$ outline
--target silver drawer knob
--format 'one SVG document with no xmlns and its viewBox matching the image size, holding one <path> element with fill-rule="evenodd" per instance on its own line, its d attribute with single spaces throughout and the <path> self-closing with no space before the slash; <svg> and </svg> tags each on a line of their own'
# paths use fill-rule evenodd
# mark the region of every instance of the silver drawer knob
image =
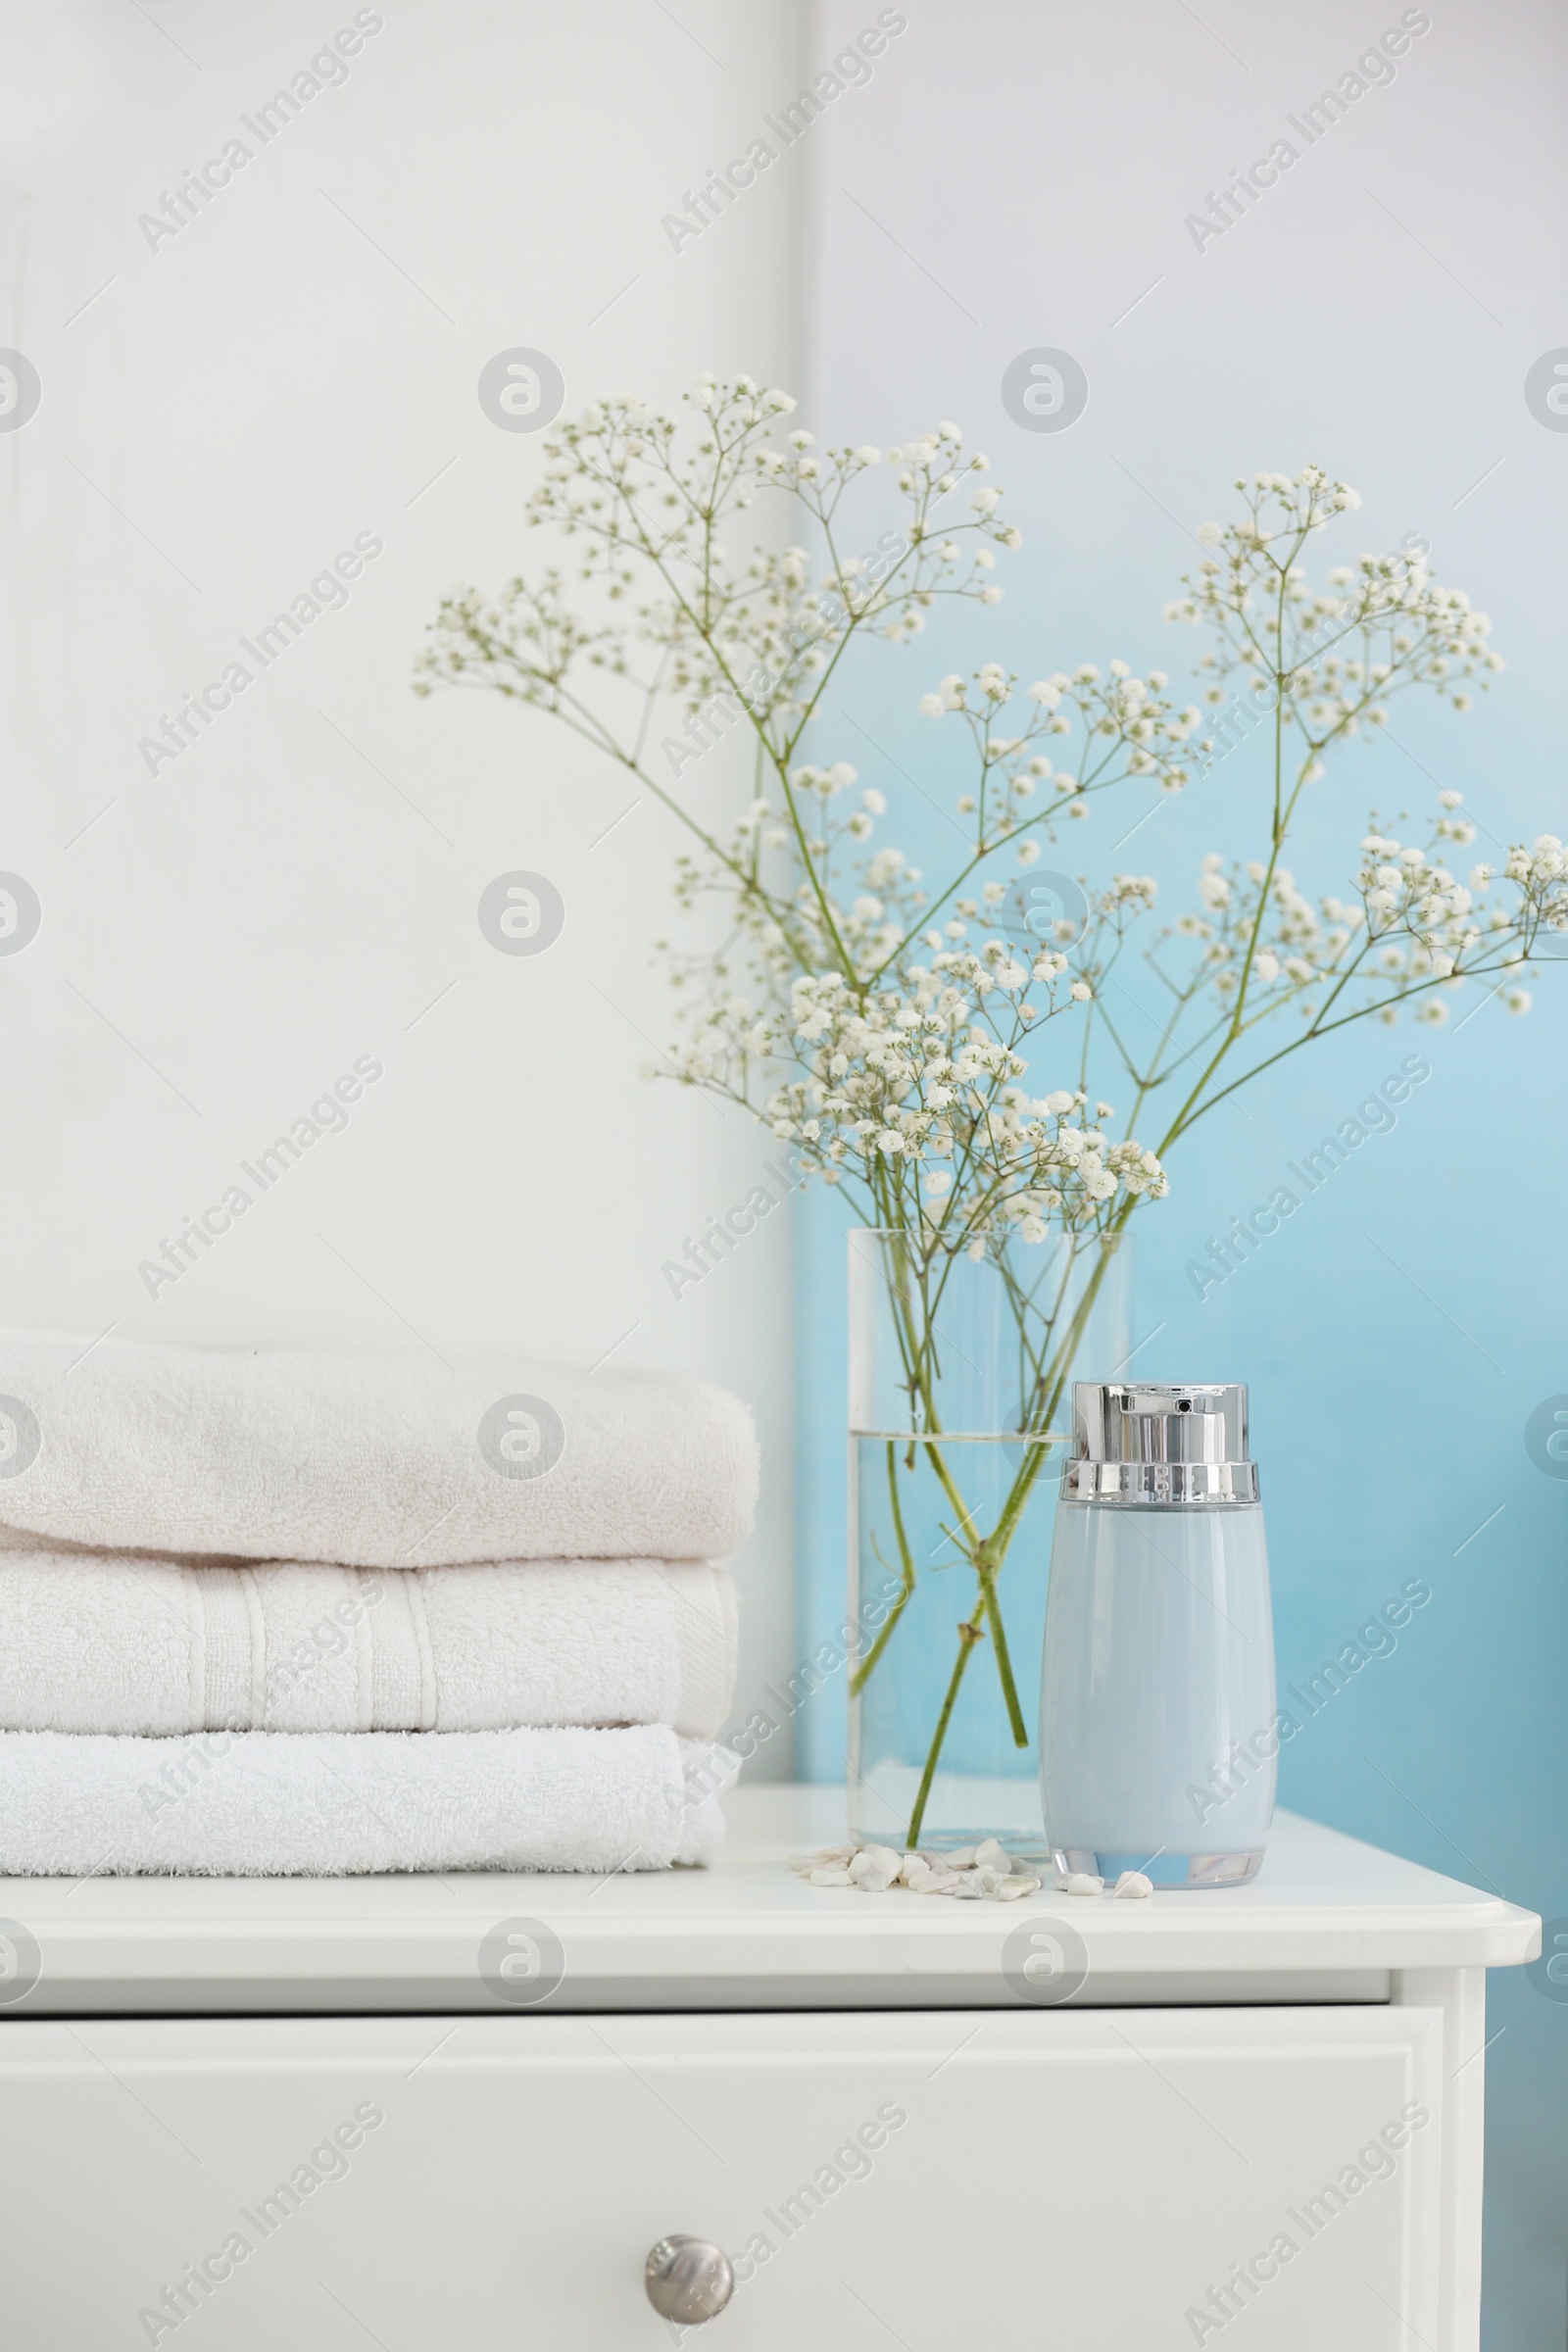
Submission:
<svg viewBox="0 0 1568 2352">
<path fill-rule="evenodd" d="M 686 2325 L 702 2323 L 717 2315 L 727 2305 L 734 2288 L 734 2274 L 728 2257 L 717 2244 L 685 2234 L 673 2233 L 662 2238 L 649 2252 L 646 2267 L 646 2287 L 651 2304 L 663 2318 Z"/>
</svg>

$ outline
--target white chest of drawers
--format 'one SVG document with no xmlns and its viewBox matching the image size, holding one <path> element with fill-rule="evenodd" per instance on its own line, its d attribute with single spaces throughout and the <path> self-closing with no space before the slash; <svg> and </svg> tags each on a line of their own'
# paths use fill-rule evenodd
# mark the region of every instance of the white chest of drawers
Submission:
<svg viewBox="0 0 1568 2352">
<path fill-rule="evenodd" d="M 729 1857 L 714 1871 L 607 1880 L 467 1877 L 333 1882 L 0 1882 L 0 1909 L 37 1941 L 38 1984 L 0 2009 L 0 2151 L 8 2345 L 43 2352 L 176 2343 L 195 2352 L 634 2351 L 681 2336 L 646 2300 L 643 2264 L 654 2241 L 680 2230 L 728 2249 L 737 2280 L 726 2309 L 692 2335 L 714 2352 L 940 2352 L 979 2344 L 1125 2352 L 1227 2341 L 1247 2352 L 1474 2352 L 1478 2328 L 1486 1968 L 1533 1958 L 1539 1923 L 1506 1903 L 1287 1816 L 1253 1886 L 1133 1903 L 1043 1896 L 1009 1906 L 808 1888 L 782 1858 L 838 1834 L 834 1792 L 760 1789 L 734 1800 Z"/>
</svg>

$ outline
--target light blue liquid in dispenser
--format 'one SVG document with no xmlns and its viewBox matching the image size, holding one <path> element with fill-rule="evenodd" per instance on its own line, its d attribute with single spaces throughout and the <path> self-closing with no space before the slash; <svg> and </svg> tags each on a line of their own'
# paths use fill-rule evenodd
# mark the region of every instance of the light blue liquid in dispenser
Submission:
<svg viewBox="0 0 1568 2352">
<path fill-rule="evenodd" d="M 1042 1690 L 1041 1755 L 1047 1839 L 1059 1870 L 1092 1872 L 1112 1883 L 1123 1870 L 1142 1870 L 1157 1887 L 1220 1886 L 1244 1882 L 1260 1868 L 1274 1805 L 1278 1739 L 1268 1570 L 1255 1466 L 1248 1459 L 1245 1387 L 1076 1384 L 1074 1391 L 1076 1452 L 1063 1474 L 1051 1564 Z"/>
</svg>

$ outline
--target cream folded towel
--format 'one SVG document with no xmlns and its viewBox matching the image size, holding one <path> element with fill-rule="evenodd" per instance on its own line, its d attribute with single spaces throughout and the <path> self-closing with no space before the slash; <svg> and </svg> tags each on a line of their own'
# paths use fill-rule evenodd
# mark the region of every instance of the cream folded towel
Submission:
<svg viewBox="0 0 1568 2352">
<path fill-rule="evenodd" d="M 691 1380 L 565 1372 L 508 1357 L 465 1358 L 450 1367 L 427 1352 L 316 1351 L 232 1354 L 44 1334 L 0 1333 L 0 1524 L 89 1547 L 400 1568 L 487 1560 L 600 1558 L 716 1559 L 733 1551 L 749 1533 L 758 1488 L 758 1444 L 746 1407 L 724 1392 Z"/>
<path fill-rule="evenodd" d="M 187 1740 L 0 1732 L 0 1876 L 15 1878 L 149 1875 L 258 1877 L 457 1871 L 612 1873 L 715 1860 L 724 1831 L 718 1799 L 739 1769 L 731 1751 L 655 1727 L 611 1731 L 570 1730 L 435 1734 L 209 1734 Z"/>
<path fill-rule="evenodd" d="M 519 1727 L 664 1724 L 687 1736 L 711 1739 L 726 1719 L 735 1678 L 735 1596 L 728 1574 L 703 1563 L 638 1560 L 459 1565 L 432 1571 L 359 1570 L 315 1564 L 185 1565 L 146 1555 L 0 1551 L 0 1730 L 170 1736 L 209 1730 L 312 1732 L 481 1731 Z"/>
</svg>

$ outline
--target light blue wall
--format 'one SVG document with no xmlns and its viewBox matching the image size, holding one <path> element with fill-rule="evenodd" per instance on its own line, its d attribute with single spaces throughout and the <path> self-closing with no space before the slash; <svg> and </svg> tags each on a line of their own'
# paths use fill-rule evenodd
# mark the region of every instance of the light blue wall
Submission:
<svg viewBox="0 0 1568 2352">
<path fill-rule="evenodd" d="M 1389 742 L 1349 747 L 1315 799 L 1295 867 L 1309 889 L 1347 882 L 1368 807 L 1423 813 L 1452 784 L 1483 830 L 1473 853 L 1568 825 L 1560 713 L 1568 444 L 1526 411 L 1526 368 L 1568 337 L 1562 244 L 1567 21 L 1544 4 L 1434 12 L 1390 86 L 1374 90 L 1228 235 L 1198 252 L 1183 219 L 1399 16 L 1350 3 L 1261 13 L 1215 0 L 1201 11 L 921 7 L 876 75 L 818 126 L 814 425 L 825 437 L 889 442 L 951 415 L 986 449 L 1027 537 L 1003 607 L 904 650 L 877 647 L 846 680 L 815 754 L 853 760 L 901 819 L 882 830 L 936 863 L 939 829 L 906 780 L 951 800 L 953 740 L 913 710 L 938 674 L 994 657 L 1032 674 L 1116 654 L 1181 678 L 1199 641 L 1157 620 L 1202 517 L 1224 515 L 1234 473 L 1320 462 L 1360 488 L 1366 507 L 1322 554 L 1325 564 L 1425 533 L 1438 570 L 1492 613 L 1509 670 L 1469 716 L 1396 704 Z M 1408 1578 L 1424 1578 L 1433 1598 L 1283 1754 L 1283 1802 L 1549 1915 L 1568 1916 L 1568 1485 L 1542 1476 L 1523 1449 L 1530 1408 L 1568 1387 L 1563 1231 L 1568 966 L 1543 968 L 1528 1020 L 1466 996 L 1446 1030 L 1361 1026 L 1273 1074 L 1180 1148 L 1172 1197 L 1140 1220 L 1137 1329 L 1165 1326 L 1138 1360 L 1149 1377 L 1249 1381 L 1271 1537 L 1282 1681 L 1309 1672 Z M 1487 2337 L 1494 2352 L 1561 2352 L 1568 2324 L 1568 2013 L 1512 1971 L 1490 1985 Z M 844 1562 L 843 1219 L 818 1197 L 798 1210 L 800 1654 L 842 1605 Z M 1412 1051 L 1430 1059 L 1431 1079 L 1241 1272 L 1199 1303 L 1183 1265 Z M 1200 854 L 1256 838 L 1261 769 L 1246 751 L 1149 823 L 1121 855 L 1185 904 Z M 1089 371 L 1089 412 L 1060 436 L 1025 435 L 1001 409 L 999 379 L 1018 351 L 1064 346 Z M 802 1770 L 828 1779 L 841 1770 L 843 1691 L 831 1689 L 798 1723 Z M 1103 808 L 1064 843 L 1073 865 L 1103 874 L 1119 825 Z M 861 21 L 838 7 L 822 24 L 826 55 Z"/>
</svg>

